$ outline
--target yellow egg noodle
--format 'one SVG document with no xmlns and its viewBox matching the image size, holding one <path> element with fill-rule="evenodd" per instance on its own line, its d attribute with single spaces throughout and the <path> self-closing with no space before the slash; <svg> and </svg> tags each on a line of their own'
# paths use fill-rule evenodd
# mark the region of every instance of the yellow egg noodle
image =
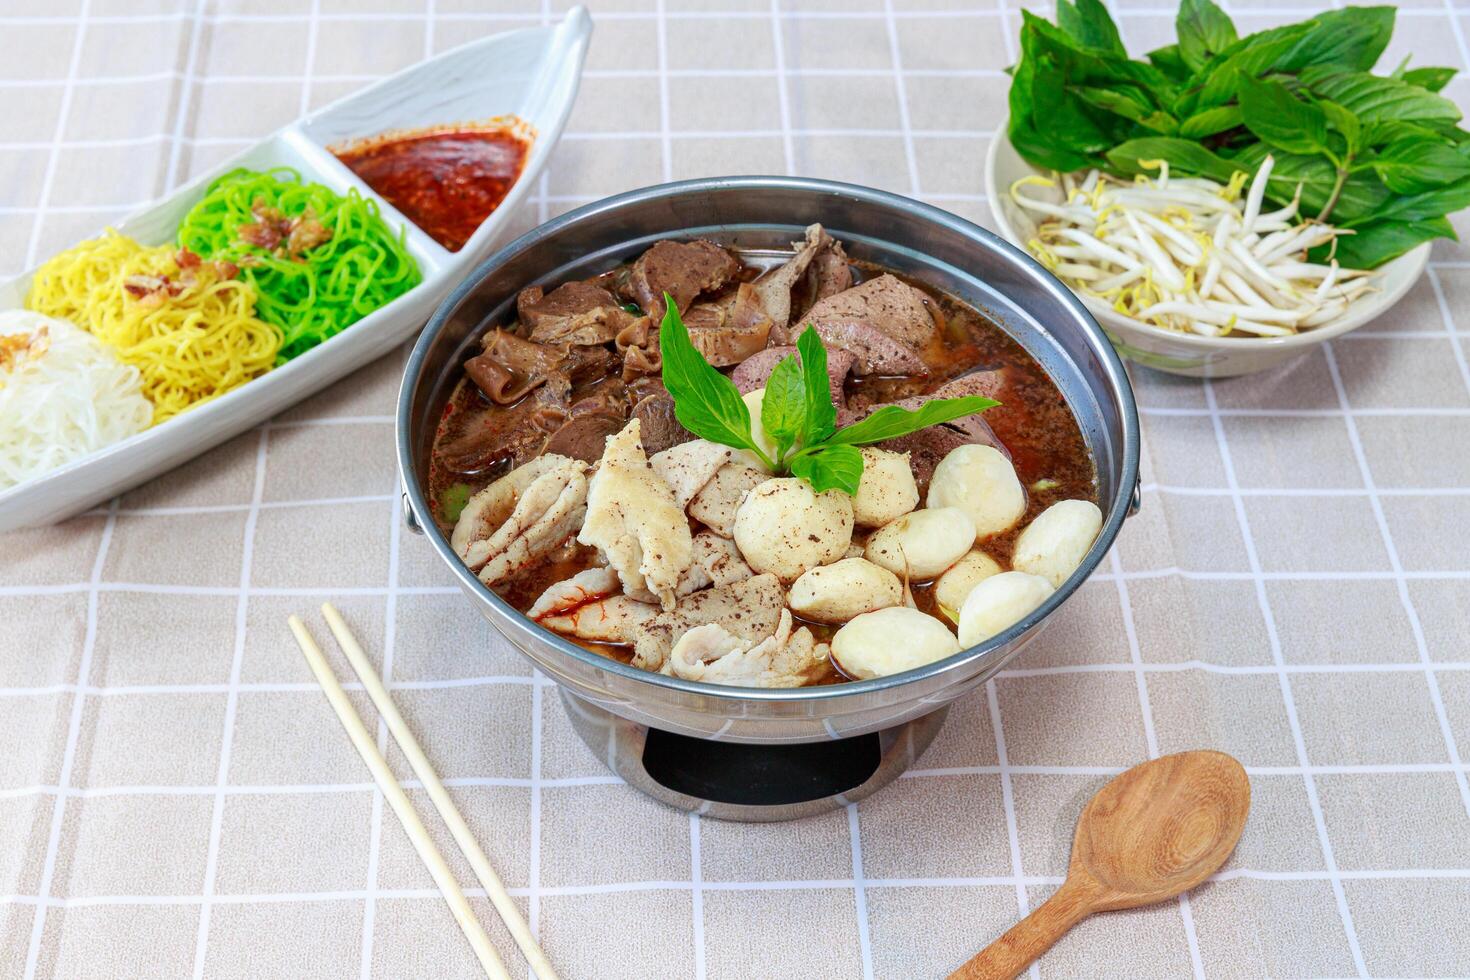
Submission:
<svg viewBox="0 0 1470 980">
<path fill-rule="evenodd" d="M 12 486 L 149 428 L 154 409 L 141 392 L 141 377 L 138 368 L 121 363 L 105 345 L 72 323 L 26 310 L 0 311 L 0 489 Z"/>
<path fill-rule="evenodd" d="M 141 374 L 144 394 L 155 406 L 154 425 L 240 386 L 272 369 L 282 342 L 282 331 L 255 316 L 256 293 L 249 284 L 229 277 L 233 272 L 169 245 L 147 247 L 111 229 L 49 260 L 37 271 L 25 304 L 36 312 L 71 320 L 109 346 L 123 363 L 135 366 Z"/>
</svg>

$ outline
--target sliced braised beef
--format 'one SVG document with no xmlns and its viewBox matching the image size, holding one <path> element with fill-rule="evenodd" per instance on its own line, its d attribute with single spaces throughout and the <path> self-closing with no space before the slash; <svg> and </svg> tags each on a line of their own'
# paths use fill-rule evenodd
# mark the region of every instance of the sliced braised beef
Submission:
<svg viewBox="0 0 1470 980">
<path fill-rule="evenodd" d="M 736 365 L 765 348 L 773 323 L 760 305 L 752 286 L 747 283 L 742 283 L 714 301 L 698 303 L 688 309 L 683 318 L 693 344 L 711 365 L 718 367 Z"/>
<path fill-rule="evenodd" d="M 503 407 L 468 409 L 447 432 L 439 447 L 439 460 L 447 469 L 460 476 L 494 476 L 526 462 L 540 454 L 548 439 L 566 421 L 568 389 L 564 378 L 559 377 L 552 382 L 539 387 L 514 405 Z"/>
<path fill-rule="evenodd" d="M 612 340 L 638 317 L 624 309 L 611 292 L 596 283 L 576 281 L 563 284 L 548 294 L 543 294 L 540 286 L 523 290 L 516 301 L 523 330 L 531 341 L 546 343 L 566 343 L 590 346 L 604 344 Z"/>
<path fill-rule="evenodd" d="M 617 357 L 604 347 L 589 347 L 573 346 L 567 352 L 567 358 L 562 369 L 574 386 L 587 385 L 606 378 L 616 370 Z"/>
<path fill-rule="evenodd" d="M 626 287 L 631 298 L 658 323 L 664 314 L 663 294 L 669 293 L 681 311 L 688 309 L 700 294 L 717 290 L 736 276 L 741 268 L 739 261 L 726 249 L 712 242 L 698 239 L 692 242 L 660 241 L 639 257 L 633 265 Z"/>
<path fill-rule="evenodd" d="M 618 377 L 610 377 L 589 386 L 572 401 L 566 419 L 547 441 L 543 452 L 553 453 L 590 462 L 596 462 L 602 455 L 607 437 L 619 431 L 624 426 L 628 407 L 628 390 Z"/>
<path fill-rule="evenodd" d="M 793 346 L 772 346 L 748 358 L 737 366 L 731 376 L 738 389 L 744 394 L 764 386 L 778 363 L 787 356 L 797 353 L 797 348 Z M 831 395 L 835 406 L 840 410 L 844 408 L 846 403 L 844 383 L 855 362 L 855 356 L 849 351 L 839 348 L 828 351 L 827 366 Z"/>
<path fill-rule="evenodd" d="M 758 278 L 754 284 L 758 300 L 774 324 L 772 343 L 789 344 L 788 327 L 819 299 L 845 290 L 852 285 L 852 273 L 841 245 L 829 236 L 820 224 L 813 224 L 806 229 L 804 241 L 792 243 L 795 253 L 790 260 Z"/>
<path fill-rule="evenodd" d="M 657 453 L 695 439 L 695 435 L 681 425 L 675 415 L 673 399 L 657 377 L 644 377 L 629 386 L 631 397 L 635 399 L 631 415 L 640 420 L 641 438 L 646 453 L 651 456 Z"/>
</svg>

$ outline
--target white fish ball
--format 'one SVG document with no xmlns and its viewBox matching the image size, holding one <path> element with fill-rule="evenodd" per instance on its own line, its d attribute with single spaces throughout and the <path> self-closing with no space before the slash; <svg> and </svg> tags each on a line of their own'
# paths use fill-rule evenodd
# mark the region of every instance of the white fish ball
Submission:
<svg viewBox="0 0 1470 980">
<path fill-rule="evenodd" d="M 960 608 L 971 590 L 982 581 L 1003 571 L 1002 567 L 986 553 L 975 549 L 967 554 L 939 576 L 934 585 L 934 598 L 941 612 L 952 621 L 958 622 Z"/>
<path fill-rule="evenodd" d="M 1097 537 L 1102 525 L 1102 512 L 1093 502 L 1084 500 L 1064 500 L 1050 506 L 1033 520 L 1017 538 L 1012 561 L 1013 568 L 1040 576 L 1049 580 L 1054 587 L 1059 587 L 1077 568 Z"/>
<path fill-rule="evenodd" d="M 1056 591 L 1047 579 L 1024 572 L 1012 571 L 992 576 L 982 581 L 972 589 L 960 608 L 959 629 L 960 642 L 967 648 L 1002 632 L 1037 608 Z"/>
<path fill-rule="evenodd" d="M 845 558 L 830 565 L 819 566 L 806 571 L 792 584 L 788 597 L 788 604 L 791 610 L 808 619 L 826 623 L 844 623 L 859 615 L 879 609 L 899 605 L 902 601 L 902 584 L 893 573 L 862 558 Z"/>
<path fill-rule="evenodd" d="M 996 448 L 985 445 L 964 445 L 953 449 L 936 467 L 929 487 L 926 504 L 929 508 L 956 507 L 965 511 L 975 525 L 978 538 L 983 538 L 1008 530 L 1023 516 L 1026 506 L 1026 494 L 1009 459 Z"/>
<path fill-rule="evenodd" d="M 920 611 L 904 606 L 894 606 L 859 615 L 837 631 L 831 642 L 831 653 L 838 666 L 850 677 L 862 679 L 891 675 L 923 666 L 959 652 L 961 648 L 954 635 L 941 621 Z"/>
<path fill-rule="evenodd" d="M 974 524 L 964 510 L 949 507 L 912 511 L 870 535 L 865 551 L 866 559 L 901 576 L 920 581 L 931 579 L 951 566 L 970 549 L 975 539 Z"/>
<path fill-rule="evenodd" d="M 766 480 L 749 492 L 736 510 L 733 533 L 735 543 L 745 561 L 758 573 L 772 573 L 789 584 L 808 569 L 837 561 L 845 556 L 852 536 L 853 521 L 850 497 L 837 489 L 817 494 L 809 484 L 797 477 Z"/>
<path fill-rule="evenodd" d="M 914 510 L 920 499 L 908 453 L 898 453 L 871 447 L 863 447 L 860 451 L 863 458 L 863 471 L 853 503 L 855 523 L 861 527 L 881 527 Z"/>
</svg>

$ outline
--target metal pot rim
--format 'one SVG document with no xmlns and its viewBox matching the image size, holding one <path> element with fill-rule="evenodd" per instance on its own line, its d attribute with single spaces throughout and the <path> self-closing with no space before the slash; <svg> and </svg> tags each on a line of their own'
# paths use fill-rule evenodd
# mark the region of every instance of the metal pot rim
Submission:
<svg viewBox="0 0 1470 980">
<path fill-rule="evenodd" d="M 1027 633 L 1067 600 L 1101 563 L 1134 503 L 1141 447 L 1135 400 L 1122 363 L 1094 318 L 1077 297 L 1034 259 L 990 231 L 939 208 L 889 192 L 850 183 L 790 176 L 734 176 L 683 180 L 634 190 L 589 203 L 536 227 L 486 258 L 440 303 L 417 340 L 407 362 L 397 404 L 396 435 L 399 470 L 406 502 L 439 557 L 448 564 L 462 587 L 489 603 L 500 615 L 494 625 L 503 632 L 530 633 L 568 657 L 595 668 L 657 689 L 733 702 L 786 703 L 824 703 L 891 690 L 952 671 L 957 679 L 968 676 L 966 668 Z M 1123 468 L 1117 494 L 1109 503 L 1101 531 L 1080 566 L 1047 601 L 1004 632 L 952 656 L 903 673 L 816 687 L 770 689 L 737 687 L 690 681 L 640 669 L 594 653 L 532 622 L 484 584 L 461 561 L 435 523 L 415 472 L 410 431 L 412 398 L 431 342 L 455 309 L 499 264 L 589 216 L 653 200 L 680 197 L 693 192 L 774 189 L 826 196 L 839 195 L 867 203 L 904 209 L 977 241 L 982 246 L 1009 255 L 1075 316 L 1078 325 L 1088 334 L 1104 368 L 1109 389 L 1118 395 L 1124 427 L 1121 456 Z"/>
</svg>

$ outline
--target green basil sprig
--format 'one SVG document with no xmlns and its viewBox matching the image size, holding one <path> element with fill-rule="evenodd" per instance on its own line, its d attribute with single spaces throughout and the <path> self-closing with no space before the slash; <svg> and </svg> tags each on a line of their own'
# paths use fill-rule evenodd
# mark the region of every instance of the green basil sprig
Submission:
<svg viewBox="0 0 1470 980">
<path fill-rule="evenodd" d="M 666 311 L 659 331 L 663 382 L 673 399 L 676 419 L 689 431 L 708 441 L 753 453 L 773 472 L 803 478 L 818 492 L 835 489 L 855 495 L 864 468 L 858 446 L 887 440 L 988 409 L 1001 403 L 979 396 L 931 400 L 914 412 L 895 405 L 883 406 L 853 425 L 837 430 L 823 341 L 810 325 L 797 339 L 798 353 L 783 358 L 767 379 L 759 424 L 777 448 L 774 458 L 753 440 L 751 413 L 733 382 L 707 362 L 692 342 L 673 298 L 665 294 Z"/>
</svg>

